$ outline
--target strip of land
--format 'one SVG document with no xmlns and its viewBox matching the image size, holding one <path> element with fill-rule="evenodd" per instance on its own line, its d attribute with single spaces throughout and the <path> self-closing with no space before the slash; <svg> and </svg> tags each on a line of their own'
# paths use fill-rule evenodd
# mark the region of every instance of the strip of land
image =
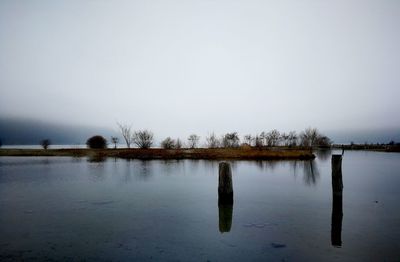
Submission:
<svg viewBox="0 0 400 262">
<path fill-rule="evenodd" d="M 282 149 L 278 148 L 274 149 L 236 148 L 226 148 L 208 149 L 204 148 L 192 149 L 160 149 L 156 148 L 146 149 L 139 149 L 136 148 L 132 149 L 46 149 L 0 149 L 0 156 L 48 156 L 95 157 L 112 157 L 130 159 L 140 159 L 144 160 L 159 159 L 193 159 L 216 160 L 232 159 L 241 160 L 305 160 L 314 159 L 315 155 L 310 150 L 302 149 L 292 149 L 288 148 Z"/>
<path fill-rule="evenodd" d="M 332 145 L 332 149 L 336 149 L 353 150 L 368 151 L 387 152 L 400 152 L 400 145 L 398 144 L 391 145 L 387 144 L 356 144 L 346 145 L 334 144 L 336 145 Z"/>
</svg>

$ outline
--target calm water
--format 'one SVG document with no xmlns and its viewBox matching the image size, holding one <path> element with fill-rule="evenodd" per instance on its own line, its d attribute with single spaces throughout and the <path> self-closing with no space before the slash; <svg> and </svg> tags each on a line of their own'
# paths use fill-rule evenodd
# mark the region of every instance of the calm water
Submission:
<svg viewBox="0 0 400 262">
<path fill-rule="evenodd" d="M 332 230 L 332 198 L 330 154 L 322 154 L 313 162 L 290 161 L 268 162 L 232 161 L 234 196 L 234 206 L 218 207 L 218 162 L 204 161 L 132 161 L 108 159 L 104 162 L 91 162 L 84 158 L 52 157 L 0 157 L 0 260 L 85 260 L 102 261 L 106 260 L 133 261 L 297 261 L 400 261 L 400 255 L 400 154 L 368 152 L 346 152 L 343 161 L 343 219 L 335 222 Z"/>
</svg>

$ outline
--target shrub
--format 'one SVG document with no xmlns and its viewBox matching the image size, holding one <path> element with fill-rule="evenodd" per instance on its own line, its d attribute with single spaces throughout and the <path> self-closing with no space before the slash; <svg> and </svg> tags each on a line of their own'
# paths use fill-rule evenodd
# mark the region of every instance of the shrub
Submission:
<svg viewBox="0 0 400 262">
<path fill-rule="evenodd" d="M 198 135 L 194 134 L 193 134 L 189 136 L 188 139 L 188 146 L 191 148 L 196 148 L 198 144 L 200 137 Z"/>
<path fill-rule="evenodd" d="M 175 144 L 176 144 L 174 140 L 169 137 L 168 137 L 161 142 L 161 147 L 165 149 L 171 149 L 175 148 Z"/>
<path fill-rule="evenodd" d="M 182 147 L 182 143 L 180 139 L 179 138 L 176 140 L 175 147 L 177 149 L 181 149 Z"/>
<path fill-rule="evenodd" d="M 40 142 L 40 143 L 44 150 L 45 149 L 46 150 L 47 148 L 48 150 L 48 148 L 51 143 L 51 141 L 49 139 L 45 139 Z"/>
<path fill-rule="evenodd" d="M 153 133 L 150 131 L 146 130 L 142 130 L 140 131 L 134 132 L 133 139 L 133 141 L 139 148 L 146 149 L 151 147 L 153 143 Z"/>
<path fill-rule="evenodd" d="M 208 148 L 217 148 L 219 147 L 221 143 L 220 141 L 214 133 L 210 134 L 207 138 L 206 136 L 206 144 Z"/>
<path fill-rule="evenodd" d="M 93 136 L 87 140 L 86 145 L 89 147 L 87 148 L 96 149 L 102 149 L 106 148 L 107 144 L 107 140 L 103 137 L 98 135 L 94 136 Z"/>
<path fill-rule="evenodd" d="M 239 147 L 240 140 L 238 135 L 237 132 L 231 132 L 233 133 L 228 133 L 224 135 L 222 139 L 222 143 L 223 147 L 228 148 Z"/>
</svg>

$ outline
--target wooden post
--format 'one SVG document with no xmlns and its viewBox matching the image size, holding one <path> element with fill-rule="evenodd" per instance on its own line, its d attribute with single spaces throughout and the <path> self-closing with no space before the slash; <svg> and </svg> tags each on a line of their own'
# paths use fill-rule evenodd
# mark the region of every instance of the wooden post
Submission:
<svg viewBox="0 0 400 262">
<path fill-rule="evenodd" d="M 233 208 L 233 191 L 232 176 L 230 164 L 222 161 L 219 165 L 219 173 L 218 196 L 219 221 L 219 231 L 222 233 L 231 231 L 232 222 Z"/>
<path fill-rule="evenodd" d="M 219 203 L 227 204 L 229 203 L 233 204 L 233 192 L 232 177 L 230 164 L 225 162 L 221 162 L 219 165 L 219 183 L 218 187 Z"/>
<path fill-rule="evenodd" d="M 332 185 L 333 193 L 336 194 L 342 194 L 343 189 L 342 174 L 342 155 L 332 155 Z"/>
<path fill-rule="evenodd" d="M 342 162 L 342 158 L 343 154 L 341 155 L 332 155 L 332 206 L 331 229 L 331 244 L 336 247 L 342 247 L 341 234 L 342 230 L 343 208 L 343 192 L 342 171 L 341 166 Z"/>
</svg>

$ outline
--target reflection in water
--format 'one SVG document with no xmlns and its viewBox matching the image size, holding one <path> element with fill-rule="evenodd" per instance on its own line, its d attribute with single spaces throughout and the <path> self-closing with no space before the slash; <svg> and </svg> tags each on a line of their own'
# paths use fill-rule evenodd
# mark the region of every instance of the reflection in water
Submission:
<svg viewBox="0 0 400 262">
<path fill-rule="evenodd" d="M 107 158 L 102 154 L 93 154 L 95 155 L 90 155 L 87 160 L 89 162 L 93 163 L 97 163 L 104 162 Z"/>
<path fill-rule="evenodd" d="M 316 185 L 316 183 L 320 176 L 319 170 L 316 164 L 315 165 L 315 160 L 312 160 L 308 161 L 303 161 L 304 179 L 304 180 L 307 185 Z"/>
<path fill-rule="evenodd" d="M 131 160 L 129 159 L 125 159 L 127 160 L 122 160 L 125 164 L 125 170 L 123 178 L 123 181 L 124 183 L 132 181 L 131 180 Z M 117 166 L 114 166 L 114 170 L 116 170 Z M 114 163 L 118 163 L 120 162 L 116 162 Z"/>
<path fill-rule="evenodd" d="M 319 160 L 325 161 L 329 159 L 331 155 L 332 152 L 331 149 L 319 149 L 315 151 L 314 152 Z"/>
<path fill-rule="evenodd" d="M 266 169 L 267 170 L 273 171 L 277 166 L 279 164 L 283 162 L 281 161 L 273 160 L 269 160 L 265 161 L 266 160 L 262 161 L 251 161 L 253 162 L 262 170 Z"/>
<path fill-rule="evenodd" d="M 222 233 L 226 232 L 230 232 L 232 224 L 233 208 L 233 203 L 220 203 L 220 200 L 218 205 L 219 213 L 219 231 Z"/>
<path fill-rule="evenodd" d="M 294 176 L 296 177 L 297 175 L 297 171 L 299 167 L 303 170 L 303 178 L 306 185 L 316 185 L 320 177 L 320 172 L 315 160 L 307 160 L 309 161 L 303 160 L 305 161 L 292 161 L 291 160 L 290 165 L 293 171 Z"/>
<path fill-rule="evenodd" d="M 167 175 L 169 175 L 175 171 L 179 166 L 180 160 L 169 159 L 167 160 L 162 160 L 163 166 L 162 164 L 163 172 Z"/>
<path fill-rule="evenodd" d="M 337 194 L 333 193 L 332 206 L 331 237 L 331 244 L 336 247 L 341 247 L 342 243 L 341 239 L 342 223 L 343 216 L 342 199 L 342 194 Z"/>
<path fill-rule="evenodd" d="M 152 165 L 151 160 L 139 160 L 139 166 L 140 164 L 139 170 L 139 174 L 138 172 L 139 177 L 145 180 L 148 179 L 152 172 L 151 173 Z"/>
</svg>

